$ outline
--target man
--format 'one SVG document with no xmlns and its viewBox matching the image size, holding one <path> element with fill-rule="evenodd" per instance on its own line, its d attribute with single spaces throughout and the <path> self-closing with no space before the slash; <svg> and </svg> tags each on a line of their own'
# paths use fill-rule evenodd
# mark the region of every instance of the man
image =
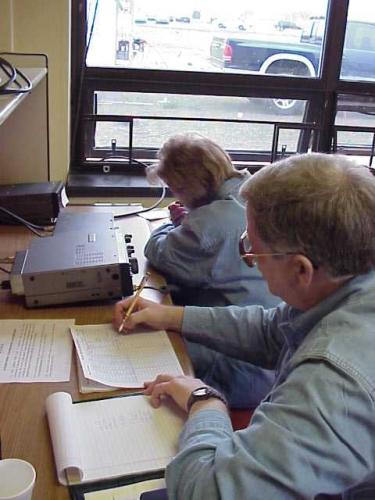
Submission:
<svg viewBox="0 0 375 500">
<path fill-rule="evenodd" d="M 180 440 L 180 451 L 167 468 L 166 477 L 169 499 L 240 499 L 323 498 L 319 495 L 340 495 L 344 498 L 375 498 L 375 248 L 375 179 L 366 168 L 358 166 L 346 157 L 320 154 L 309 154 L 292 157 L 262 169 L 245 183 L 241 192 L 247 203 L 247 229 L 240 246 L 243 258 L 250 266 L 256 262 L 268 284 L 270 291 L 285 301 L 273 309 L 265 310 L 259 306 L 211 308 L 161 306 L 142 299 L 127 325 L 130 330 L 138 323 L 180 331 L 185 338 L 192 338 L 232 356 L 277 370 L 276 383 L 255 412 L 250 427 L 233 433 L 225 404 L 217 394 L 210 395 L 208 388 L 193 392 L 205 384 L 193 378 L 162 375 L 145 386 L 154 406 L 159 406 L 163 397 L 170 396 L 190 414 Z M 117 304 L 114 321 L 118 325 L 130 299 Z"/>
</svg>

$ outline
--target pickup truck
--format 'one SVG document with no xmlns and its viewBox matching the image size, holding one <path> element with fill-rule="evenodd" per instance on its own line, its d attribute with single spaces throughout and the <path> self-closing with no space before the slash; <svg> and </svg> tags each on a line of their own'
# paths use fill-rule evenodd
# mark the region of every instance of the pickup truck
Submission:
<svg viewBox="0 0 375 500">
<path fill-rule="evenodd" d="M 324 18 L 318 18 L 310 21 L 308 28 L 302 32 L 301 38 L 298 42 L 251 39 L 243 36 L 231 37 L 225 37 L 217 36 L 213 37 L 210 48 L 210 60 L 216 67 L 220 67 L 223 71 L 256 73 L 278 75 L 291 75 L 311 77 L 319 76 L 320 57 L 324 33 L 325 22 Z M 356 80 L 375 80 L 375 23 L 348 20 L 347 27 L 341 73 L 342 78 Z M 276 99 L 271 101 L 279 112 L 286 114 L 294 113 L 298 104 L 296 100 Z"/>
</svg>

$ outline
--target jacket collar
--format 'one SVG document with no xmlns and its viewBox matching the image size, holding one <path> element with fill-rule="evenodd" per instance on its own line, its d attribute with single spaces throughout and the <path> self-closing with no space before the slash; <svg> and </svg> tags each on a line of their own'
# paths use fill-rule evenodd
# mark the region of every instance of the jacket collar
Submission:
<svg viewBox="0 0 375 500">
<path fill-rule="evenodd" d="M 366 292 L 372 288 L 375 295 L 375 270 L 366 274 L 357 276 L 351 279 L 333 293 L 318 304 L 306 311 L 300 311 L 290 306 L 288 314 L 288 320 L 279 325 L 284 335 L 286 343 L 292 348 L 297 348 L 306 336 L 320 320 L 336 309 L 342 302 L 350 301 L 352 297 Z"/>
<path fill-rule="evenodd" d="M 233 198 L 239 201 L 241 200 L 238 194 L 239 189 L 242 184 L 251 176 L 246 170 L 244 177 L 233 177 L 224 181 L 220 187 L 217 193 L 216 199 L 222 199 Z M 243 200 L 241 204 L 244 204 Z"/>
</svg>

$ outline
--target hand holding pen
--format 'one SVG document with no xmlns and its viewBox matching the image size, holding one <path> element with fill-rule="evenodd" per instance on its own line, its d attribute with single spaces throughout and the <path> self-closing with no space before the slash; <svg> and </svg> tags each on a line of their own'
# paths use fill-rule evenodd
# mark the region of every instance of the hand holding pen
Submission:
<svg viewBox="0 0 375 500">
<path fill-rule="evenodd" d="M 118 330 L 119 334 L 123 332 L 126 321 L 128 320 L 134 309 L 136 305 L 141 293 L 145 286 L 150 276 L 150 272 L 146 272 L 137 288 L 134 298 L 126 312 L 124 317 Z"/>
</svg>

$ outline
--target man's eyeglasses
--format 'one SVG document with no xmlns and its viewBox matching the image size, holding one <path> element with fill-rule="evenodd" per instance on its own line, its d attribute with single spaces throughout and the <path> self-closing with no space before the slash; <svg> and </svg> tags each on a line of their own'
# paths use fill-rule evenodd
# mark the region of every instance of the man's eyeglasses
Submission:
<svg viewBox="0 0 375 500">
<path fill-rule="evenodd" d="M 252 246 L 248 238 L 246 230 L 240 237 L 239 246 L 239 250 L 240 256 L 249 267 L 254 267 L 257 265 L 257 261 L 258 257 L 274 256 L 297 255 L 297 252 L 285 252 L 263 253 L 255 253 L 251 252 Z"/>
</svg>

